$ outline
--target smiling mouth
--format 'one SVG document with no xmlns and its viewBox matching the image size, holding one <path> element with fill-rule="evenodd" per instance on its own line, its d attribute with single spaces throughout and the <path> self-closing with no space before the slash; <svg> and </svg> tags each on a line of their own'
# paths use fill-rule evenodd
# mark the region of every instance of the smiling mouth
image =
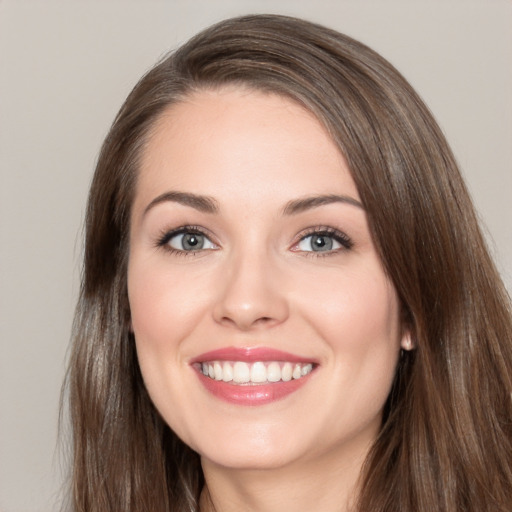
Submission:
<svg viewBox="0 0 512 512">
<path fill-rule="evenodd" d="M 259 385 L 298 380 L 306 376 L 312 372 L 315 366 L 313 362 L 305 363 L 300 363 L 281 361 L 257 361 L 253 362 L 237 361 L 208 361 L 195 364 L 197 369 L 202 375 L 212 380 L 220 381 L 234 385 Z"/>
<path fill-rule="evenodd" d="M 239 406 L 259 406 L 269 404 L 286 398 L 301 389 L 310 379 L 319 365 L 319 361 L 306 357 L 268 347 L 227 347 L 204 353 L 193 359 L 190 363 L 204 388 L 215 397 L 229 403 Z"/>
</svg>

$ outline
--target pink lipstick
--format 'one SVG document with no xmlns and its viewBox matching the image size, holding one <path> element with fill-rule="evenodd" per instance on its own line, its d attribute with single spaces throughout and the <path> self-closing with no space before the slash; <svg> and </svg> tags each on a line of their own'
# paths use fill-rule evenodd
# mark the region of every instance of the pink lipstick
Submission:
<svg viewBox="0 0 512 512">
<path fill-rule="evenodd" d="M 317 361 L 286 352 L 264 347 L 239 348 L 229 347 L 202 354 L 190 361 L 204 387 L 217 398 L 240 405 L 261 405 L 282 399 L 297 390 L 309 380 L 310 375 L 318 365 Z"/>
</svg>

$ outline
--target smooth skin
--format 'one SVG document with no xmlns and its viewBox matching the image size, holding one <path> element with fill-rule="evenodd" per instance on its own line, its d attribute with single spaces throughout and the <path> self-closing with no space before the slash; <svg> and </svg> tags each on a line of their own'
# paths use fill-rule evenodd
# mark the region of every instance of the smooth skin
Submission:
<svg viewBox="0 0 512 512">
<path fill-rule="evenodd" d="M 197 92 L 169 108 L 154 126 L 142 159 L 132 211 L 128 276 L 129 301 L 140 367 L 151 399 L 169 426 L 200 455 L 207 484 L 202 496 L 202 510 L 270 512 L 319 510 L 323 512 L 348 510 L 365 456 L 379 429 L 383 408 L 393 380 L 400 348 L 410 348 L 407 334 L 401 331 L 399 301 L 378 257 L 356 187 L 344 159 L 322 125 L 311 113 L 289 99 L 248 89 L 231 87 Z M 227 347 L 271 347 L 318 362 L 307 383 L 286 398 L 260 406 L 239 405 L 222 401 L 205 390 L 191 361 L 202 353 Z"/>
</svg>

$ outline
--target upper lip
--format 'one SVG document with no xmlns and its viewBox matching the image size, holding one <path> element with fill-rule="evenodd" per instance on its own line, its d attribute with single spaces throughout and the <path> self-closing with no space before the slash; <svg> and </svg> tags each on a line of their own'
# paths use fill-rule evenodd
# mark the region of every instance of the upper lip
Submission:
<svg viewBox="0 0 512 512">
<path fill-rule="evenodd" d="M 298 363 L 316 363 L 315 359 L 305 357 L 268 347 L 226 347 L 203 353 L 192 359 L 191 364 L 208 361 L 240 361 L 249 362 L 282 361 Z"/>
</svg>

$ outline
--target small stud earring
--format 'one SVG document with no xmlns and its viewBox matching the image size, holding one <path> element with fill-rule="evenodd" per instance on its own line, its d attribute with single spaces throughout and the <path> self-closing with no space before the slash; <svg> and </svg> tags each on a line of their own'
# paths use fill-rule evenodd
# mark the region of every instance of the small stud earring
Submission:
<svg viewBox="0 0 512 512">
<path fill-rule="evenodd" d="M 413 344 L 410 335 L 408 334 L 402 341 L 402 349 L 406 351 L 409 351 L 413 349 Z"/>
</svg>

